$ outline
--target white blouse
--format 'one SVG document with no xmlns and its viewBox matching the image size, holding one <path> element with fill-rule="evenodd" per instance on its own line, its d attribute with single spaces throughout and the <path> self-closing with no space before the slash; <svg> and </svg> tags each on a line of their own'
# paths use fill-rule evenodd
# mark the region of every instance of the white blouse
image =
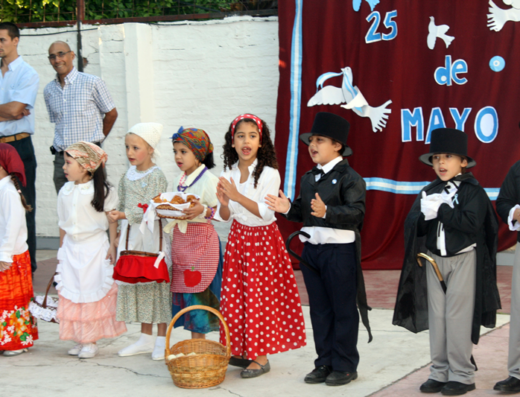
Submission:
<svg viewBox="0 0 520 397">
<path fill-rule="evenodd" d="M 21 254 L 27 251 L 28 247 L 26 242 L 27 238 L 27 230 L 25 214 L 25 210 L 21 202 L 20 195 L 9 175 L 0 180 L 0 261 L 5 262 L 12 263 L 12 256 Z"/>
<path fill-rule="evenodd" d="M 240 193 L 253 201 L 257 203 L 261 218 L 248 211 L 246 208 L 234 201 L 230 200 L 229 202 L 230 218 L 226 221 L 220 217 L 219 212 L 221 206 L 219 202 L 215 217 L 217 221 L 228 222 L 233 219 L 246 226 L 266 226 L 276 221 L 274 211 L 270 210 L 265 202 L 265 197 L 269 194 L 278 196 L 281 180 L 278 170 L 265 166 L 259 178 L 256 189 L 254 186 L 254 171 L 258 161 L 257 159 L 248 167 L 249 173 L 248 179 L 244 183 L 240 184 L 241 174 L 238 166 L 238 162 L 232 166 L 231 170 L 222 171 L 221 176 L 230 181 L 231 177 Z"/>
<path fill-rule="evenodd" d="M 211 173 L 210 170 L 206 170 L 197 182 L 192 186 L 190 186 L 205 168 L 203 164 L 187 177 L 182 186 L 184 187 L 189 186 L 184 192 L 188 194 L 195 194 L 200 196 L 200 202 L 208 207 L 212 208 L 217 206 L 218 202 L 216 194 L 218 181 L 218 177 Z M 205 223 L 209 221 L 205 219 L 205 211 L 193 220 L 189 220 L 188 223 L 192 222 Z M 183 174 L 181 174 L 174 182 L 173 191 L 177 191 L 181 179 Z"/>
<path fill-rule="evenodd" d="M 84 242 L 92 238 L 98 238 L 100 232 L 105 232 L 109 227 L 108 219 L 105 212 L 110 211 L 117 208 L 118 200 L 118 196 L 114 187 L 110 187 L 108 195 L 105 199 L 104 208 L 104 212 L 98 212 L 91 204 L 94 192 L 94 185 L 92 180 L 83 184 L 76 184 L 73 182 L 67 182 L 59 192 L 57 209 L 59 222 L 58 225 L 72 240 Z"/>
</svg>

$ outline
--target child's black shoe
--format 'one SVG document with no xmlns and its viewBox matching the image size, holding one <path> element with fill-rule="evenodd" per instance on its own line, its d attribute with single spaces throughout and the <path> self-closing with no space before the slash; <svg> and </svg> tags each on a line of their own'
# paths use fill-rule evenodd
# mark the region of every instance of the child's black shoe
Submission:
<svg viewBox="0 0 520 397">
<path fill-rule="evenodd" d="M 329 366 L 323 365 L 318 367 L 317 367 L 310 373 L 305 376 L 304 381 L 305 383 L 312 384 L 323 383 L 331 373 L 333 369 Z"/>
</svg>

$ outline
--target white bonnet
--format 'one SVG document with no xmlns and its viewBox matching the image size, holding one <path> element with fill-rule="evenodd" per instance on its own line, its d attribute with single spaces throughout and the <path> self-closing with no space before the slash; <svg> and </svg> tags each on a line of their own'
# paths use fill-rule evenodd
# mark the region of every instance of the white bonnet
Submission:
<svg viewBox="0 0 520 397">
<path fill-rule="evenodd" d="M 159 123 L 150 122 L 148 123 L 139 123 L 135 125 L 129 129 L 128 133 L 132 133 L 140 137 L 148 143 L 154 150 L 154 156 L 159 156 L 159 153 L 157 149 L 157 146 L 160 140 L 163 129 L 163 125 Z"/>
</svg>

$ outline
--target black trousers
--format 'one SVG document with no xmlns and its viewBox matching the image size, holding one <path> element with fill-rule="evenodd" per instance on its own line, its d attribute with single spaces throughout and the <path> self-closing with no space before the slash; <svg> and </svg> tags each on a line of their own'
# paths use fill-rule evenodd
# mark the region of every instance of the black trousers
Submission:
<svg viewBox="0 0 520 397">
<path fill-rule="evenodd" d="M 310 305 L 310 312 L 316 349 L 318 357 L 315 361 L 315 367 L 323 365 L 331 366 L 334 371 L 347 372 L 356 372 L 359 361 L 359 354 L 357 348 L 359 325 L 359 316 L 356 304 L 356 276 L 357 272 L 355 243 L 345 244 L 331 244 L 315 245 L 305 242 L 302 259 L 317 270 L 320 274 L 315 273 L 303 265 L 301 267 L 309 297 Z"/>
<path fill-rule="evenodd" d="M 27 202 L 34 209 L 30 212 L 26 212 L 26 220 L 28 232 L 27 242 L 31 259 L 31 266 L 33 274 L 37 267 L 36 256 L 36 227 L 35 223 L 36 201 L 36 191 L 35 187 L 36 171 L 37 164 L 31 137 L 28 137 L 21 140 L 7 143 L 16 149 L 24 164 L 26 179 L 26 186 L 21 185 L 21 190 Z"/>
</svg>

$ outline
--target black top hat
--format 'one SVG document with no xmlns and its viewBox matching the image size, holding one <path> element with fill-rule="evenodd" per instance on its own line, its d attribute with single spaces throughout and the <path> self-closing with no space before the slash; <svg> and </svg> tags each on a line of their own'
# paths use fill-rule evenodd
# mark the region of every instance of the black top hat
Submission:
<svg viewBox="0 0 520 397">
<path fill-rule="evenodd" d="M 306 145 L 309 145 L 309 138 L 313 135 L 318 135 L 330 138 L 346 146 L 341 156 L 350 156 L 352 153 L 352 149 L 346 145 L 347 139 L 350 127 L 350 125 L 348 121 L 338 115 L 326 112 L 318 112 L 315 117 L 311 132 L 301 134 L 299 137 Z"/>
<path fill-rule="evenodd" d="M 431 136 L 430 152 L 419 157 L 420 161 L 428 165 L 432 166 L 432 158 L 433 154 L 444 153 L 448 153 L 463 156 L 467 159 L 468 163 L 466 168 L 470 168 L 476 165 L 475 161 L 467 155 L 467 135 L 462 131 L 450 128 L 440 128 L 432 131 Z"/>
</svg>

